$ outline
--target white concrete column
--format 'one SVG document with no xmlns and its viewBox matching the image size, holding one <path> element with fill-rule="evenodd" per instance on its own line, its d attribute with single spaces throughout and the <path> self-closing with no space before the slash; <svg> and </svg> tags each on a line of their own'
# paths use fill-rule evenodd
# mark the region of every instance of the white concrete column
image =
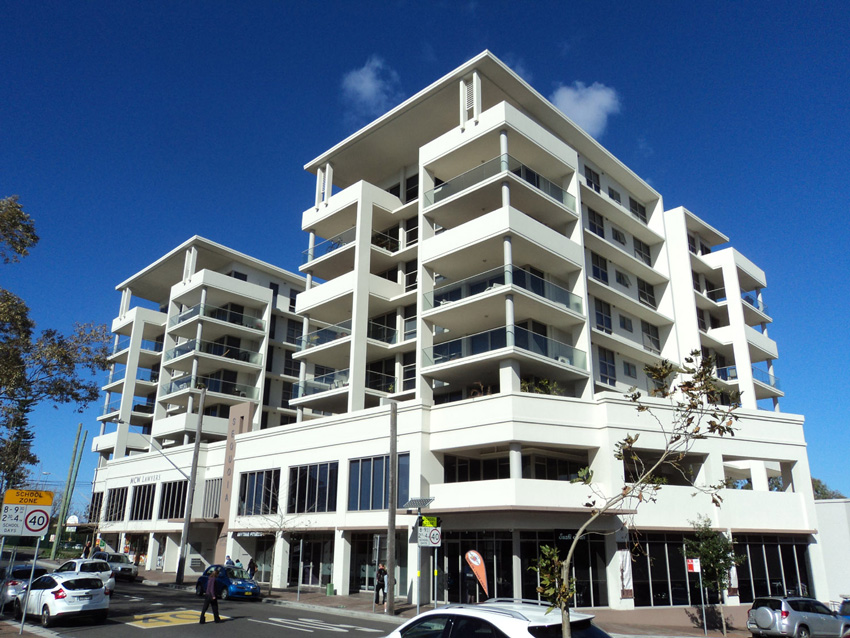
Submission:
<svg viewBox="0 0 850 638">
<path fill-rule="evenodd" d="M 766 467 L 763 461 L 752 460 L 754 461 L 750 461 L 750 467 L 753 491 L 758 491 L 765 492 L 769 491 L 769 485 Z"/>
<path fill-rule="evenodd" d="M 315 245 L 316 237 L 316 233 L 314 229 L 309 230 L 308 249 L 308 255 L 307 262 L 312 261 L 314 258 Z"/>
<path fill-rule="evenodd" d="M 510 478 L 513 480 L 522 479 L 522 445 L 518 442 L 511 442 L 509 445 L 509 456 Z"/>
<path fill-rule="evenodd" d="M 350 566 L 351 556 L 350 532 L 337 529 L 334 533 L 334 543 L 333 568 L 332 577 L 336 595 L 349 595 Z"/>
<path fill-rule="evenodd" d="M 323 201 L 326 205 L 333 193 L 333 167 L 331 163 L 327 163 L 325 166 L 325 175 L 324 186 Z"/>
<path fill-rule="evenodd" d="M 474 123 L 477 124 L 481 115 L 482 95 L 482 85 L 480 76 L 477 70 L 473 72 L 472 80 L 473 84 L 473 115 Z"/>
<path fill-rule="evenodd" d="M 522 581 L 523 575 L 522 570 L 520 532 L 517 530 L 512 530 L 512 564 L 513 598 L 522 599 Z"/>
<path fill-rule="evenodd" d="M 290 548 L 290 544 L 284 536 L 283 532 L 279 530 L 275 532 L 275 543 L 273 555 L 273 559 L 271 579 L 271 586 L 274 588 L 282 588 L 288 586 L 287 579 Z"/>
<path fill-rule="evenodd" d="M 465 128 L 467 121 L 466 94 L 466 82 L 462 78 L 459 82 L 459 119 L 461 131 Z"/>
<path fill-rule="evenodd" d="M 130 288 L 124 288 L 121 293 L 121 298 L 120 305 L 119 316 L 123 318 L 126 315 L 130 308 L 132 295 L 132 292 Z M 116 337 L 117 340 L 117 334 Z"/>
<path fill-rule="evenodd" d="M 507 130 L 500 130 L 500 167 L 501 171 L 505 171 L 509 170 L 509 162 L 508 145 Z M 510 206 L 510 189 L 509 182 L 506 180 L 501 183 L 501 204 L 504 209 Z"/>
<path fill-rule="evenodd" d="M 186 250 L 184 258 L 183 281 L 185 282 L 189 280 L 195 272 L 197 267 L 198 250 L 196 246 L 192 246 Z"/>
<path fill-rule="evenodd" d="M 318 208 L 322 200 L 323 193 L 324 189 L 324 172 L 322 168 L 317 168 L 316 179 L 315 202 L 315 207 Z"/>
<path fill-rule="evenodd" d="M 148 535 L 149 539 L 144 568 L 149 571 L 154 570 L 156 567 L 157 558 L 159 553 L 159 543 L 155 533 L 151 532 Z"/>
</svg>

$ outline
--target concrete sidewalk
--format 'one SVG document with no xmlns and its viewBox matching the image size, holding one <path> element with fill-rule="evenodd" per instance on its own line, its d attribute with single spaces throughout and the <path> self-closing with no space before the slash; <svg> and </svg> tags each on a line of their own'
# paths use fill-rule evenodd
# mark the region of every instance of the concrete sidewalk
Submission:
<svg viewBox="0 0 850 638">
<path fill-rule="evenodd" d="M 581 609 L 580 611 L 595 615 L 597 624 L 608 632 L 620 636 L 699 637 L 704 636 L 700 608 L 665 607 L 661 608 L 643 608 L 626 611 L 613 610 L 605 608 Z M 396 600 L 394 617 L 386 618 L 382 608 L 374 606 L 371 592 L 340 596 L 327 596 L 324 590 L 302 587 L 300 597 L 296 589 L 274 590 L 263 587 L 263 602 L 339 614 L 346 616 L 375 619 L 379 616 L 395 626 L 417 615 L 417 607 L 404 600 Z M 750 638 L 750 632 L 746 630 L 746 621 L 749 605 L 723 608 L 727 623 L 727 635 L 736 638 Z M 145 585 L 164 586 L 193 591 L 196 577 L 187 578 L 183 586 L 175 585 L 174 574 L 155 571 L 140 570 L 139 575 Z M 709 626 L 708 636 L 714 638 L 723 636 L 719 626 L 719 612 L 713 608 L 708 608 Z M 433 609 L 433 605 L 421 605 L 420 612 Z"/>
</svg>

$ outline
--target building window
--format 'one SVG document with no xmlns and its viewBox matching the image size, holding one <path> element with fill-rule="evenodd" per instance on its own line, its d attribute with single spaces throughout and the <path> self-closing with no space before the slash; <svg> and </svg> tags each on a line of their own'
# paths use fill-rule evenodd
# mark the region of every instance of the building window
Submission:
<svg viewBox="0 0 850 638">
<path fill-rule="evenodd" d="M 151 520 L 153 515 L 153 504 L 156 485 L 152 484 L 138 485 L 133 488 L 129 520 L 133 521 L 146 520 Z"/>
<path fill-rule="evenodd" d="M 647 223 L 646 209 L 644 205 L 636 201 L 634 198 L 630 197 L 629 199 L 630 207 L 630 211 L 632 215 L 645 224 Z"/>
<path fill-rule="evenodd" d="M 705 244 L 701 242 L 700 243 L 700 251 L 701 255 L 706 255 L 711 253 L 711 251 L 710 247 Z"/>
<path fill-rule="evenodd" d="M 657 306 L 654 291 L 654 287 L 650 284 L 639 278 L 637 278 L 638 297 L 640 302 L 654 309 L 658 307 Z"/>
<path fill-rule="evenodd" d="M 239 499 L 237 509 L 237 516 L 266 515 L 278 514 L 278 498 L 280 482 L 280 469 L 241 473 L 240 478 Z"/>
<path fill-rule="evenodd" d="M 633 238 L 634 244 L 634 256 L 651 266 L 651 254 L 649 245 L 636 238 Z"/>
<path fill-rule="evenodd" d="M 405 182 L 405 203 L 408 203 L 418 198 L 418 190 L 419 186 L 418 179 L 418 174 L 412 176 L 407 178 Z"/>
<path fill-rule="evenodd" d="M 269 337 L 272 341 L 275 339 L 276 329 L 276 324 L 277 316 L 273 314 L 270 316 L 269 327 Z"/>
<path fill-rule="evenodd" d="M 621 196 L 619 192 L 610 187 L 608 189 L 608 194 L 610 199 L 611 199 L 619 204 L 621 203 Z"/>
<path fill-rule="evenodd" d="M 635 364 L 631 363 L 627 361 L 623 361 L 624 375 L 627 377 L 635 379 L 637 378 L 637 372 Z"/>
<path fill-rule="evenodd" d="M 614 240 L 624 246 L 626 245 L 626 237 L 624 233 L 618 229 L 612 227 L 612 233 Z"/>
<path fill-rule="evenodd" d="M 284 374 L 287 375 L 297 377 L 299 376 L 300 362 L 293 360 L 292 355 L 293 355 L 292 351 L 284 350 Z"/>
<path fill-rule="evenodd" d="M 694 290 L 698 291 L 699 293 L 701 290 L 700 281 L 700 277 L 698 273 L 694 271 L 692 271 L 692 279 Z"/>
<path fill-rule="evenodd" d="M 303 324 L 300 320 L 288 319 L 287 322 L 287 333 L 285 339 L 286 342 L 292 344 L 298 344 L 303 331 Z"/>
<path fill-rule="evenodd" d="M 625 316 L 621 314 L 619 316 L 619 324 L 622 329 L 628 332 L 633 332 L 633 326 L 631 318 Z"/>
<path fill-rule="evenodd" d="M 629 276 L 619 270 L 615 270 L 615 274 L 616 282 L 624 287 L 629 288 L 630 286 L 630 281 Z"/>
<path fill-rule="evenodd" d="M 284 380 L 281 384 L 282 388 L 281 393 L 281 398 L 280 407 L 285 408 L 289 408 L 289 401 L 292 397 L 293 389 L 293 383 Z"/>
<path fill-rule="evenodd" d="M 585 166 L 585 176 L 588 186 L 598 193 L 601 192 L 600 183 L 600 177 L 599 173 L 595 171 L 591 168 L 589 166 Z"/>
<path fill-rule="evenodd" d="M 578 472 L 583 468 L 588 466 L 587 456 L 580 451 L 576 451 L 581 456 L 581 460 L 575 460 L 552 457 L 536 454 L 522 454 L 522 475 L 523 479 L 571 481 L 578 478 Z"/>
<path fill-rule="evenodd" d="M 216 478 L 205 480 L 204 497 L 202 516 L 205 518 L 218 518 L 219 514 L 222 485 L 222 478 Z"/>
<path fill-rule="evenodd" d="M 296 298 L 299 291 L 290 288 L 289 299 L 289 312 L 295 312 L 296 304 Z"/>
<path fill-rule="evenodd" d="M 279 291 L 279 284 L 274 282 L 269 283 L 269 287 L 273 294 L 272 304 L 276 306 L 277 295 L 278 297 Z"/>
<path fill-rule="evenodd" d="M 243 281 L 247 281 L 248 278 L 246 274 L 236 271 L 231 271 L 228 275 L 238 280 Z"/>
<path fill-rule="evenodd" d="M 508 455 L 495 458 L 473 458 L 459 457 L 446 454 L 444 458 L 444 483 L 468 482 L 485 480 L 510 479 L 510 461 Z"/>
<path fill-rule="evenodd" d="M 93 492 L 88 514 L 88 522 L 99 522 L 101 517 L 101 512 L 103 500 L 103 492 Z"/>
<path fill-rule="evenodd" d="M 405 341 L 416 338 L 417 332 L 417 324 L 416 305 L 412 304 L 404 307 L 404 329 L 403 340 Z"/>
<path fill-rule="evenodd" d="M 589 227 L 592 232 L 603 238 L 605 237 L 604 226 L 604 218 L 598 213 L 588 207 Z"/>
<path fill-rule="evenodd" d="M 334 512 L 337 508 L 338 462 L 329 462 L 294 467 L 290 467 L 287 509 L 287 513 Z"/>
<path fill-rule="evenodd" d="M 273 368 L 274 362 L 274 353 L 275 349 L 273 345 L 268 345 L 267 352 L 265 370 L 267 372 L 271 372 Z"/>
<path fill-rule="evenodd" d="M 707 331 L 707 323 L 705 317 L 704 311 L 697 307 L 698 328 L 702 331 Z"/>
<path fill-rule="evenodd" d="M 645 349 L 656 354 L 660 354 L 661 350 L 660 345 L 660 340 L 658 327 L 648 323 L 646 321 L 642 321 L 643 345 Z"/>
<path fill-rule="evenodd" d="M 612 324 L 610 304 L 604 301 L 595 298 L 596 328 L 601 331 L 610 334 L 612 333 Z"/>
<path fill-rule="evenodd" d="M 184 480 L 170 482 L 164 483 L 162 487 L 158 519 L 168 519 L 183 518 L 185 514 L 185 505 L 188 481 Z"/>
<path fill-rule="evenodd" d="M 697 247 L 696 238 L 692 235 L 688 234 L 688 247 L 690 252 L 694 254 L 698 254 L 697 251 Z"/>
<path fill-rule="evenodd" d="M 616 385 L 616 376 L 615 357 L 614 352 L 602 347 L 598 347 L 598 352 L 600 371 L 600 382 L 612 386 Z"/>
<path fill-rule="evenodd" d="M 387 192 L 397 197 L 400 197 L 400 183 L 397 183 L 387 188 Z"/>
<path fill-rule="evenodd" d="M 607 268 L 607 260 L 595 253 L 591 252 L 592 270 L 592 276 L 596 279 L 606 284 L 609 282 Z"/>
<path fill-rule="evenodd" d="M 389 455 L 359 459 L 350 461 L 349 476 L 348 510 L 352 511 L 375 510 L 386 509 L 388 505 L 389 485 L 388 471 L 389 467 Z M 408 453 L 398 455 L 397 479 L 398 483 L 398 499 L 397 506 L 401 507 L 409 498 L 409 469 L 410 459 Z"/>
<path fill-rule="evenodd" d="M 128 487 L 114 488 L 107 491 L 107 502 L 104 521 L 111 522 L 122 521 L 124 517 L 124 513 L 126 505 Z"/>
</svg>

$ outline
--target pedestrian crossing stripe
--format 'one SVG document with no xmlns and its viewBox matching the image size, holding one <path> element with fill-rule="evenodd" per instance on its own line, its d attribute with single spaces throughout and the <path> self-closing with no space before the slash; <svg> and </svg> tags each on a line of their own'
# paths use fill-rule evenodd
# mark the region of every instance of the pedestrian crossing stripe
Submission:
<svg viewBox="0 0 850 638">
<path fill-rule="evenodd" d="M 182 610 L 180 611 L 165 612 L 137 615 L 133 616 L 131 620 L 124 624 L 144 629 L 158 628 L 198 623 L 200 619 L 200 612 L 192 610 Z M 213 622 L 214 618 L 212 614 L 208 612 L 206 615 L 207 622 Z M 221 615 L 221 620 L 229 619 L 229 617 Z"/>
</svg>

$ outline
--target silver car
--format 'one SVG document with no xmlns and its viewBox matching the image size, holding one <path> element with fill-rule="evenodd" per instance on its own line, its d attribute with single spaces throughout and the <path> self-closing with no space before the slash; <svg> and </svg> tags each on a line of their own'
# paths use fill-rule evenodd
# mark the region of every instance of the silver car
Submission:
<svg viewBox="0 0 850 638">
<path fill-rule="evenodd" d="M 834 637 L 841 636 L 850 629 L 850 620 L 829 609 L 826 605 L 812 598 L 800 597 L 784 597 L 772 596 L 756 598 L 748 614 L 747 629 L 755 636 L 781 636 L 797 638 Z"/>
<path fill-rule="evenodd" d="M 120 553 L 104 552 L 100 551 L 93 554 L 91 558 L 106 561 L 112 569 L 116 579 L 123 578 L 132 581 L 136 580 L 138 573 L 138 568 L 131 560 L 127 554 Z"/>
<path fill-rule="evenodd" d="M 0 567 L 0 579 L 2 579 L 3 585 L 2 591 L 0 591 L 0 603 L 4 608 L 13 603 L 19 593 L 23 592 L 27 587 L 30 581 L 31 573 L 33 578 L 37 578 L 47 573 L 47 569 L 42 567 L 36 566 L 33 574 L 33 565 L 21 564 L 15 564 L 10 567 Z"/>
</svg>

